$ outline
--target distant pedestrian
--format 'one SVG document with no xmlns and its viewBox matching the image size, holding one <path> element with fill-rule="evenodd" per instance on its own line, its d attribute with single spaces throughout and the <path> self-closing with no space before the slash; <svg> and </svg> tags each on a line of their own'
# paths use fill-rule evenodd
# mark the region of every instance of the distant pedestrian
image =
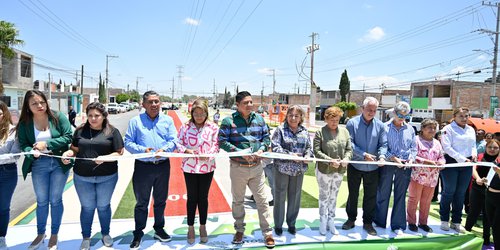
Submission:
<svg viewBox="0 0 500 250">
<path fill-rule="evenodd" d="M 213 115 L 213 119 L 214 123 L 218 125 L 219 124 L 220 116 L 219 109 L 217 109 L 215 114 Z"/>
<path fill-rule="evenodd" d="M 243 243 L 245 227 L 245 217 L 244 198 L 246 187 L 249 187 L 255 199 L 257 207 L 260 226 L 266 247 L 271 248 L 275 246 L 269 221 L 269 206 L 266 199 L 265 188 L 265 178 L 263 170 L 263 162 L 259 155 L 268 150 L 270 144 L 269 131 L 263 118 L 253 111 L 253 103 L 251 94 L 245 90 L 236 95 L 236 101 L 237 111 L 222 121 L 219 133 L 219 142 L 220 148 L 228 152 L 235 152 L 250 148 L 254 155 L 240 157 L 232 157 L 230 161 L 230 171 L 232 199 L 232 215 L 235 220 L 234 225 L 236 232 L 232 241 L 233 244 L 239 244 Z"/>
<path fill-rule="evenodd" d="M 75 128 L 77 127 L 75 123 L 76 117 L 76 111 L 72 108 L 74 107 L 70 105 L 69 108 L 68 114 L 68 118 L 69 120 L 71 125 Z"/>
<path fill-rule="evenodd" d="M 168 158 L 160 157 L 152 157 L 135 160 L 134 171 L 132 179 L 133 190 L 136 199 L 136 203 L 134 211 L 135 229 L 133 233 L 134 237 L 130 245 L 130 249 L 139 249 L 146 225 L 149 211 L 148 209 L 151 193 L 154 201 L 154 238 L 162 242 L 167 242 L 171 241 L 171 237 L 164 230 L 165 222 L 164 215 L 168 191 L 170 175 L 170 162 Z M 125 137 L 125 147 L 131 154 L 148 153 L 173 152 L 176 148 L 177 130 L 174 125 L 172 118 L 160 112 L 161 106 L 160 95 L 156 92 L 151 90 L 143 93 L 143 106 L 146 111 L 131 119 Z"/>
<path fill-rule="evenodd" d="M 0 160 L 0 249 L 7 249 L 6 239 L 5 239 L 7 232 L 9 222 L 10 208 L 11 200 L 18 180 L 17 173 L 17 161 L 20 156 L 12 157 L 14 156 L 7 157 L 3 156 Z M 0 155 L 4 155 L 12 153 L 19 153 L 20 151 L 19 145 L 16 136 L 15 127 L 12 123 L 11 115 L 6 104 L 0 100 Z"/>
<path fill-rule="evenodd" d="M 187 242 L 192 245 L 195 241 L 195 231 L 194 226 L 196 211 L 198 208 L 200 228 L 199 226 L 200 243 L 204 243 L 208 242 L 208 237 L 206 227 L 208 208 L 208 196 L 216 165 L 215 158 L 203 157 L 195 156 L 201 154 L 214 154 L 219 152 L 218 139 L 219 127 L 208 120 L 208 102 L 204 99 L 197 99 L 193 104 L 191 110 L 191 119 L 180 128 L 177 145 L 179 152 L 194 155 L 194 157 L 187 158 L 183 158 L 182 165 L 187 192 L 187 221 L 188 227 Z"/>
<path fill-rule="evenodd" d="M 274 180 L 274 208 L 273 213 L 275 228 L 275 233 L 280 236 L 283 232 L 282 227 L 285 217 L 285 201 L 287 205 L 286 214 L 286 221 L 288 228 L 288 232 L 293 235 L 297 234 L 295 226 L 301 203 L 301 193 L 304 175 L 308 167 L 308 162 L 278 159 L 274 159 L 274 166 L 273 170 Z M 312 145 L 310 139 L 308 130 L 302 124 L 304 120 L 304 112 L 300 106 L 296 105 L 292 105 L 287 110 L 285 123 L 277 127 L 273 134 L 271 142 L 273 152 L 308 158 L 313 156 Z"/>
<path fill-rule="evenodd" d="M 64 153 L 63 163 L 68 164 L 70 163 L 69 157 L 77 157 L 74 168 L 74 184 L 81 204 L 80 221 L 83 239 L 80 250 L 90 250 L 90 245 L 91 229 L 95 212 L 97 210 L 99 221 L 101 228 L 102 241 L 105 246 L 110 247 L 113 245 L 113 240 L 110 234 L 111 210 L 110 203 L 118 178 L 118 166 L 117 161 L 105 161 L 98 159 L 102 156 L 118 156 L 123 154 L 124 143 L 119 130 L 110 124 L 108 118 L 108 114 L 104 105 L 97 102 L 93 102 L 86 107 L 87 121 L 76 129 L 73 136 L 72 144 L 69 150 Z M 95 161 L 83 160 L 78 158 L 95 158 Z"/>
</svg>

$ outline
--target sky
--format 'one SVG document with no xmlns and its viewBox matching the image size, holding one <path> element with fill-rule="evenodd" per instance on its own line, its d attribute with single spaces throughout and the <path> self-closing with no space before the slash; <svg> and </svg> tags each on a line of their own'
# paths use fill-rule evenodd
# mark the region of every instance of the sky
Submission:
<svg viewBox="0 0 500 250">
<path fill-rule="evenodd" d="M 370 1 L 294 0 L 172 0 L 168 1 L 92 0 L 11 0 L 1 2 L 0 19 L 14 23 L 19 31 L 19 36 L 26 44 L 17 48 L 34 56 L 34 80 L 48 80 L 48 72 L 55 79 L 74 84 L 76 75 L 84 64 L 84 87 L 96 87 L 101 74 L 104 80 L 108 60 L 109 86 L 134 90 L 138 81 L 139 93 L 151 89 L 171 97 L 173 85 L 175 98 L 181 94 L 209 96 L 215 91 L 220 93 L 246 90 L 253 94 L 270 94 L 274 91 L 282 93 L 309 93 L 310 83 L 312 33 L 316 34 L 313 69 L 313 80 L 323 90 L 337 90 L 342 72 L 346 70 L 351 83 L 351 90 L 381 91 L 381 87 L 409 89 L 411 83 L 439 79 L 465 80 L 482 82 L 492 76 L 492 64 L 497 8 L 483 5 L 481 1 L 471 0 Z"/>
</svg>

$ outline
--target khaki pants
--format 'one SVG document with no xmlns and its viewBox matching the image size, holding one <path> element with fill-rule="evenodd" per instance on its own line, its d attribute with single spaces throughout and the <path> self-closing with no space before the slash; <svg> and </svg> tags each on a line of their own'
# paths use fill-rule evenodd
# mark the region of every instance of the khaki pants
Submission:
<svg viewBox="0 0 500 250">
<path fill-rule="evenodd" d="M 251 167 L 242 166 L 238 163 L 230 161 L 230 176 L 231 180 L 232 204 L 232 215 L 235 220 L 234 227 L 237 232 L 245 232 L 245 226 L 244 219 L 245 215 L 244 202 L 246 186 L 248 186 L 254 197 L 258 212 L 260 228 L 264 236 L 266 235 L 273 234 L 269 224 L 270 219 L 269 216 L 269 208 L 265 191 L 265 178 L 263 170 L 264 165 L 262 163 L 258 165 Z"/>
</svg>

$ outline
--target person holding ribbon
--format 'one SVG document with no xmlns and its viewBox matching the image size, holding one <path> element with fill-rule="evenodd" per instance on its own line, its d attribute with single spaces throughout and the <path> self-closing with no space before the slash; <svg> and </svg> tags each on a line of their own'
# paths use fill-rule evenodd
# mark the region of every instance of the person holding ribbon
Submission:
<svg viewBox="0 0 500 250">
<path fill-rule="evenodd" d="M 347 169 L 348 162 L 352 157 L 352 149 L 349 131 L 344 127 L 338 126 L 343 113 L 341 109 L 337 107 L 329 107 L 324 114 L 326 125 L 316 132 L 313 144 L 315 158 L 330 160 L 332 162 L 318 162 L 316 169 L 316 177 L 319 188 L 319 201 L 320 224 L 319 230 L 320 234 L 325 235 L 328 229 L 332 234 L 337 235 L 338 231 L 335 227 L 334 222 L 336 207 L 337 196 L 345 173 Z"/>
<path fill-rule="evenodd" d="M 466 166 L 464 167 L 454 167 L 446 168 L 440 172 L 442 178 L 443 184 L 440 206 L 440 211 L 441 229 L 445 231 L 452 229 L 460 233 L 465 232 L 461 224 L 462 216 L 462 212 L 464 205 L 465 194 L 471 180 L 472 174 L 472 166 Z M 445 154 L 446 163 L 468 163 L 476 161 L 477 157 L 476 140 L 476 134 L 473 128 L 466 124 L 470 116 L 468 108 L 461 107 L 454 110 L 453 115 L 453 121 L 444 127 L 441 141 Z M 451 224 L 449 223 L 450 215 L 450 204 L 452 208 L 451 211 Z"/>
<path fill-rule="evenodd" d="M 391 161 L 398 164 L 397 166 L 391 165 L 385 165 L 379 169 L 379 182 L 377 190 L 377 199 L 376 214 L 374 218 L 374 222 L 378 227 L 386 228 L 389 203 L 392 191 L 394 202 L 392 208 L 390 223 L 391 229 L 396 235 L 402 235 L 406 227 L 406 192 L 410 182 L 411 168 L 404 167 L 405 163 L 412 164 L 417 154 L 417 150 L 415 138 L 415 131 L 412 126 L 407 123 L 405 119 L 409 119 L 411 110 L 410 105 L 406 102 L 401 101 L 396 104 L 393 109 L 393 116 L 391 120 L 385 124 L 385 128 L 387 135 L 387 152 L 385 157 Z"/>
<path fill-rule="evenodd" d="M 211 157 L 197 157 L 183 158 L 182 163 L 187 192 L 187 219 L 188 229 L 187 242 L 192 245 L 195 241 L 195 233 L 194 226 L 196 211 L 198 207 L 200 225 L 199 230 L 200 238 L 200 242 L 204 243 L 208 242 L 208 237 L 206 227 L 208 208 L 208 196 L 216 165 L 215 158 Z M 177 148 L 179 152 L 183 153 L 196 155 L 203 154 L 214 154 L 219 152 L 218 139 L 219 128 L 215 123 L 208 120 L 208 100 L 200 98 L 194 101 L 191 110 L 191 119 L 181 127 L 178 135 Z"/>
<path fill-rule="evenodd" d="M 66 182 L 68 178 L 69 170 L 74 164 L 63 164 L 59 157 L 68 149 L 71 142 L 72 134 L 71 124 L 65 114 L 61 112 L 51 110 L 46 97 L 40 90 L 28 90 L 25 95 L 20 116 L 19 121 L 16 127 L 16 131 L 21 150 L 32 153 L 25 155 L 22 167 L 22 172 L 25 179 L 28 173 L 32 172 L 32 182 L 37 202 L 36 212 L 37 224 L 37 236 L 30 245 L 28 249 L 36 249 L 40 247 L 44 241 L 47 221 L 50 203 L 51 217 L 51 235 L 48 245 L 49 250 L 57 249 L 58 235 L 64 209 L 62 200 L 62 196 Z"/>
<path fill-rule="evenodd" d="M 6 239 L 5 239 L 7 232 L 9 221 L 11 200 L 18 180 L 17 175 L 17 161 L 19 156 L 8 155 L 11 154 L 15 154 L 20 152 L 18 141 L 16 139 L 15 127 L 12 123 L 12 118 L 7 106 L 4 102 L 0 101 L 0 177 L 0 249 L 7 248 Z"/>
<path fill-rule="evenodd" d="M 490 226 L 485 206 L 485 198 L 488 182 L 487 176 L 491 167 L 479 165 L 475 165 L 473 168 L 471 189 L 470 194 L 470 206 L 465 225 L 465 230 L 470 232 L 477 221 L 480 213 L 483 212 L 483 233 L 484 245 L 490 245 Z M 500 163 L 499 152 L 500 151 L 498 141 L 493 140 L 489 140 L 484 147 L 485 152 L 478 155 L 478 162 L 491 162 L 496 164 Z"/>
<path fill-rule="evenodd" d="M 253 154 L 240 157 L 230 157 L 230 171 L 232 200 L 232 215 L 235 220 L 234 227 L 236 231 L 232 241 L 233 244 L 242 244 L 244 235 L 245 228 L 244 217 L 245 219 L 244 197 L 247 185 L 250 189 L 256 202 L 261 231 L 264 237 L 265 245 L 269 248 L 275 247 L 275 242 L 272 235 L 272 230 L 269 224 L 269 206 L 266 199 L 265 188 L 264 164 L 259 155 L 268 150 L 270 145 L 269 130 L 262 116 L 256 114 L 253 110 L 253 103 L 251 94 L 245 90 L 237 94 L 235 98 L 237 109 L 231 116 L 224 118 L 221 124 L 219 132 L 219 147 L 227 152 L 235 152 L 247 149 L 251 149 Z"/>
<path fill-rule="evenodd" d="M 385 161 L 385 155 L 387 151 L 387 133 L 384 125 L 380 120 L 375 117 L 379 103 L 377 99 L 373 97 L 368 97 L 363 101 L 362 114 L 353 118 L 348 121 L 346 126 L 351 137 L 351 142 L 353 149 L 353 155 L 352 159 L 356 161 L 364 161 L 377 164 L 364 164 L 356 163 L 348 164 L 347 173 L 347 178 L 349 193 L 346 209 L 348 220 L 342 225 L 342 230 L 351 230 L 355 225 L 358 209 L 358 199 L 361 181 L 363 181 L 364 196 L 363 199 L 363 229 L 370 235 L 378 235 L 372 224 L 376 208 L 377 190 L 379 179 L 379 166 L 383 166 Z"/>
<path fill-rule="evenodd" d="M 136 249 L 140 248 L 141 241 L 144 234 L 143 231 L 146 226 L 148 215 L 148 209 L 151 193 L 151 189 L 154 202 L 154 223 L 153 227 L 155 231 L 154 238 L 162 242 L 167 242 L 171 241 L 171 237 L 164 230 L 165 223 L 164 214 L 168 192 L 170 173 L 170 163 L 169 158 L 158 156 L 157 153 L 168 152 L 172 152 L 176 149 L 177 131 L 172 118 L 160 112 L 161 106 L 160 95 L 156 92 L 151 90 L 143 93 L 143 106 L 146 111 L 131 119 L 126 132 L 124 141 L 126 150 L 132 154 L 147 153 L 155 156 L 147 158 L 136 159 L 134 169 L 132 180 L 134 194 L 136 199 L 136 203 L 134 211 L 135 229 L 133 233 L 134 237 L 130 245 L 130 249 Z"/>
<path fill-rule="evenodd" d="M 301 201 L 301 193 L 304 176 L 304 174 L 307 169 L 307 162 L 281 159 L 274 159 L 273 175 L 274 179 L 274 205 L 273 212 L 275 231 L 276 235 L 282 235 L 283 231 L 282 227 L 285 215 L 285 200 L 287 203 L 286 222 L 288 226 L 288 232 L 293 235 L 296 233 L 295 223 L 299 212 Z M 308 158 L 313 155 L 311 142 L 309 136 L 309 132 L 302 124 L 304 120 L 304 111 L 299 105 L 293 105 L 288 107 L 285 123 L 277 127 L 272 136 L 271 142 L 272 152 Z"/>
<path fill-rule="evenodd" d="M 494 249 L 500 249 L 500 157 L 499 153 L 500 149 L 500 140 L 496 139 L 492 139 L 491 141 L 487 143 L 486 151 L 490 150 L 491 156 L 493 156 L 496 151 L 497 156 L 495 160 L 496 166 L 490 168 L 488 173 L 487 184 L 489 181 L 489 186 L 487 189 L 485 196 L 485 201 L 486 217 L 493 231 Z M 488 157 L 491 161 L 493 159 Z M 485 158 L 482 159 L 486 160 Z"/>
<path fill-rule="evenodd" d="M 438 122 L 432 119 L 426 118 L 421 122 L 421 131 L 420 135 L 416 137 L 416 146 L 417 150 L 416 163 L 419 164 L 429 165 L 429 167 L 413 167 L 411 174 L 411 178 L 408 190 L 408 203 L 406 212 L 408 225 L 409 230 L 415 232 L 420 228 L 426 232 L 433 232 L 432 228 L 429 227 L 427 223 L 432 199 L 434 194 L 434 190 L 437 186 L 441 168 L 437 167 L 445 164 L 444 153 L 440 142 L 434 138 L 438 128 Z M 419 206 L 418 228 L 417 226 L 416 211 Z"/>
<path fill-rule="evenodd" d="M 70 157 L 76 157 L 74 168 L 74 184 L 81 204 L 80 221 L 83 239 L 80 249 L 85 250 L 90 249 L 90 243 L 91 231 L 95 210 L 97 209 L 98 216 L 101 227 L 102 243 L 109 248 L 113 245 L 113 240 L 110 234 L 111 210 L 110 203 L 112 195 L 118 179 L 118 165 L 116 159 L 106 160 L 105 157 L 119 156 L 123 154 L 124 143 L 119 130 L 110 124 L 108 118 L 108 114 L 104 105 L 97 102 L 92 102 L 86 107 L 87 121 L 76 129 L 73 136 L 72 144 L 69 150 L 63 154 L 63 163 L 70 164 Z"/>
</svg>

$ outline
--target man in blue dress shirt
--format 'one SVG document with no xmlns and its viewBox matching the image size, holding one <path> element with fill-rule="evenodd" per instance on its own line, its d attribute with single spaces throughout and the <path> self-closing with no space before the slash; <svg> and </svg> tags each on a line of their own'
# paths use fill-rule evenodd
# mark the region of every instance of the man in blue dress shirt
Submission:
<svg viewBox="0 0 500 250">
<path fill-rule="evenodd" d="M 134 211 L 135 227 L 133 240 L 130 245 L 130 249 L 139 249 L 148 215 L 148 207 L 152 189 L 154 204 L 154 214 L 155 222 L 153 227 L 155 231 L 154 238 L 166 243 L 172 239 L 164 230 L 164 214 L 168 192 L 170 172 L 170 163 L 168 158 L 160 157 L 136 159 L 132 181 L 134 194 L 137 202 Z M 132 154 L 156 152 L 173 152 L 176 147 L 175 142 L 177 135 L 177 131 L 172 118 L 160 112 L 161 108 L 161 103 L 159 94 L 154 91 L 146 91 L 143 96 L 143 106 L 146 111 L 130 121 L 125 137 L 125 148 Z"/>
<path fill-rule="evenodd" d="M 376 113 L 379 102 L 373 97 L 368 97 L 363 101 L 362 114 L 349 120 L 346 126 L 351 136 L 351 142 L 353 149 L 352 161 L 361 161 L 374 162 L 378 160 L 381 166 L 385 160 L 385 155 L 387 151 L 387 135 L 384 124 L 380 120 L 375 118 Z M 361 181 L 363 181 L 364 196 L 363 199 L 363 229 L 370 235 L 378 235 L 372 224 L 375 213 L 377 189 L 379 178 L 379 171 L 377 165 L 369 164 L 348 164 L 347 177 L 349 194 L 346 209 L 348 219 L 342 226 L 342 230 L 348 230 L 354 227 L 357 214 L 358 198 Z"/>
</svg>

